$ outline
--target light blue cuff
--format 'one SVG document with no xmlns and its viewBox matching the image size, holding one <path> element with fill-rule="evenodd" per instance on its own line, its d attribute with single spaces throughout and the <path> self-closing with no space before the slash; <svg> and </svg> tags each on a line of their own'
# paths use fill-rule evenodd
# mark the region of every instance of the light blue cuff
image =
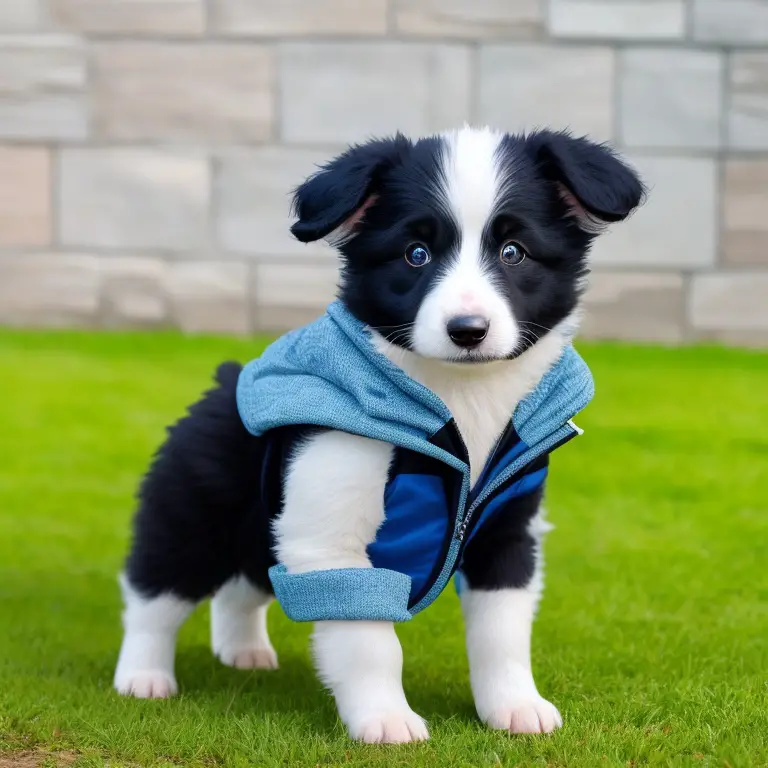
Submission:
<svg viewBox="0 0 768 768">
<path fill-rule="evenodd" d="M 409 621 L 412 617 L 408 609 L 411 585 L 410 576 L 392 570 L 377 568 L 356 568 L 334 569 L 294 574 L 289 574 L 285 566 L 279 564 L 269 568 L 269 576 L 277 599 L 287 616 L 294 621 L 374 620 L 398 622 Z"/>
</svg>

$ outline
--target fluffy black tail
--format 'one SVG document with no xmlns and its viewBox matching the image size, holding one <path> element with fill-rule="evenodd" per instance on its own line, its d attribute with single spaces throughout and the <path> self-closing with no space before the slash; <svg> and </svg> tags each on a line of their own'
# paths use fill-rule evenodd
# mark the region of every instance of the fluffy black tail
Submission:
<svg viewBox="0 0 768 768">
<path fill-rule="evenodd" d="M 216 370 L 215 375 L 215 381 L 227 390 L 234 390 L 237 384 L 238 378 L 243 366 L 239 363 L 234 361 L 227 361 L 220 364 Z"/>
<path fill-rule="evenodd" d="M 222 445 L 218 438 L 229 441 L 247 434 L 240 419 L 236 402 L 236 390 L 238 378 L 243 366 L 236 362 L 228 361 L 218 365 L 214 375 L 216 385 L 205 391 L 200 399 L 187 408 L 188 414 L 167 430 L 172 439 L 178 433 L 188 447 L 190 442 L 203 448 L 208 438 L 214 441 L 217 450 L 226 450 L 226 443 Z"/>
</svg>

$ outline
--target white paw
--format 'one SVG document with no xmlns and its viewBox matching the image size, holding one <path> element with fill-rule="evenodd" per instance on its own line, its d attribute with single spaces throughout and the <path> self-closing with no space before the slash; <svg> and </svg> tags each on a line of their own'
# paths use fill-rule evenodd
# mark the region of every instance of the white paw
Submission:
<svg viewBox="0 0 768 768">
<path fill-rule="evenodd" d="M 225 649 L 216 654 L 223 664 L 239 669 L 278 669 L 278 659 L 276 653 L 272 647 L 259 647 L 234 649 Z"/>
<path fill-rule="evenodd" d="M 162 670 L 145 670 L 122 674 L 116 677 L 114 685 L 119 694 L 143 699 L 154 698 L 167 698 L 177 693 L 178 687 L 173 675 Z"/>
<path fill-rule="evenodd" d="M 368 743 L 378 743 L 393 744 L 425 741 L 430 737 L 424 720 L 411 709 L 403 711 L 394 711 L 361 718 L 356 722 L 349 724 L 349 733 L 351 738 Z"/>
<path fill-rule="evenodd" d="M 528 734 L 549 733 L 562 726 L 562 719 L 560 714 L 553 704 L 539 696 L 527 696 L 516 700 L 512 699 L 504 705 L 492 709 L 482 718 L 490 728 L 505 730 L 517 734 Z"/>
</svg>

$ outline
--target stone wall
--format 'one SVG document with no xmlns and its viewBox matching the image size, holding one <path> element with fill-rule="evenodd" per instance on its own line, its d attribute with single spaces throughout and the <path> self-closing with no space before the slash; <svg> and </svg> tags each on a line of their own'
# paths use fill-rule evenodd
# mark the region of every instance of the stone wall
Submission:
<svg viewBox="0 0 768 768">
<path fill-rule="evenodd" d="M 321 246 L 301 246 L 288 236 L 288 191 L 319 162 L 349 141 L 400 129 L 412 134 L 433 132 L 469 121 L 511 130 L 549 124 L 613 141 L 638 166 L 653 189 L 646 208 L 602 240 L 594 253 L 595 270 L 585 331 L 591 336 L 673 341 L 706 337 L 760 344 L 768 340 L 768 0 L 133 0 L 0 0 L 0 322 L 31 325 L 178 326 L 188 331 L 280 330 L 315 317 L 333 292 L 336 278 L 333 254 Z"/>
</svg>

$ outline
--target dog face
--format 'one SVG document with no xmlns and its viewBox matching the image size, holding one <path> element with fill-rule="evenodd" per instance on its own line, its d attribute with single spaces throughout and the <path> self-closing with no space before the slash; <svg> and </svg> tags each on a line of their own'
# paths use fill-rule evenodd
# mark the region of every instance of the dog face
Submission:
<svg viewBox="0 0 768 768">
<path fill-rule="evenodd" d="M 294 209 L 298 219 L 290 231 L 304 243 L 326 237 L 343 257 L 340 297 L 352 313 L 391 342 L 423 356 L 451 362 L 476 363 L 517 357 L 557 325 L 563 326 L 574 316 L 585 282 L 589 245 L 606 224 L 624 219 L 640 203 L 644 190 L 637 176 L 607 148 L 567 134 L 545 131 L 519 136 L 468 128 L 412 142 L 401 135 L 352 147 L 308 179 L 295 193 Z"/>
</svg>

